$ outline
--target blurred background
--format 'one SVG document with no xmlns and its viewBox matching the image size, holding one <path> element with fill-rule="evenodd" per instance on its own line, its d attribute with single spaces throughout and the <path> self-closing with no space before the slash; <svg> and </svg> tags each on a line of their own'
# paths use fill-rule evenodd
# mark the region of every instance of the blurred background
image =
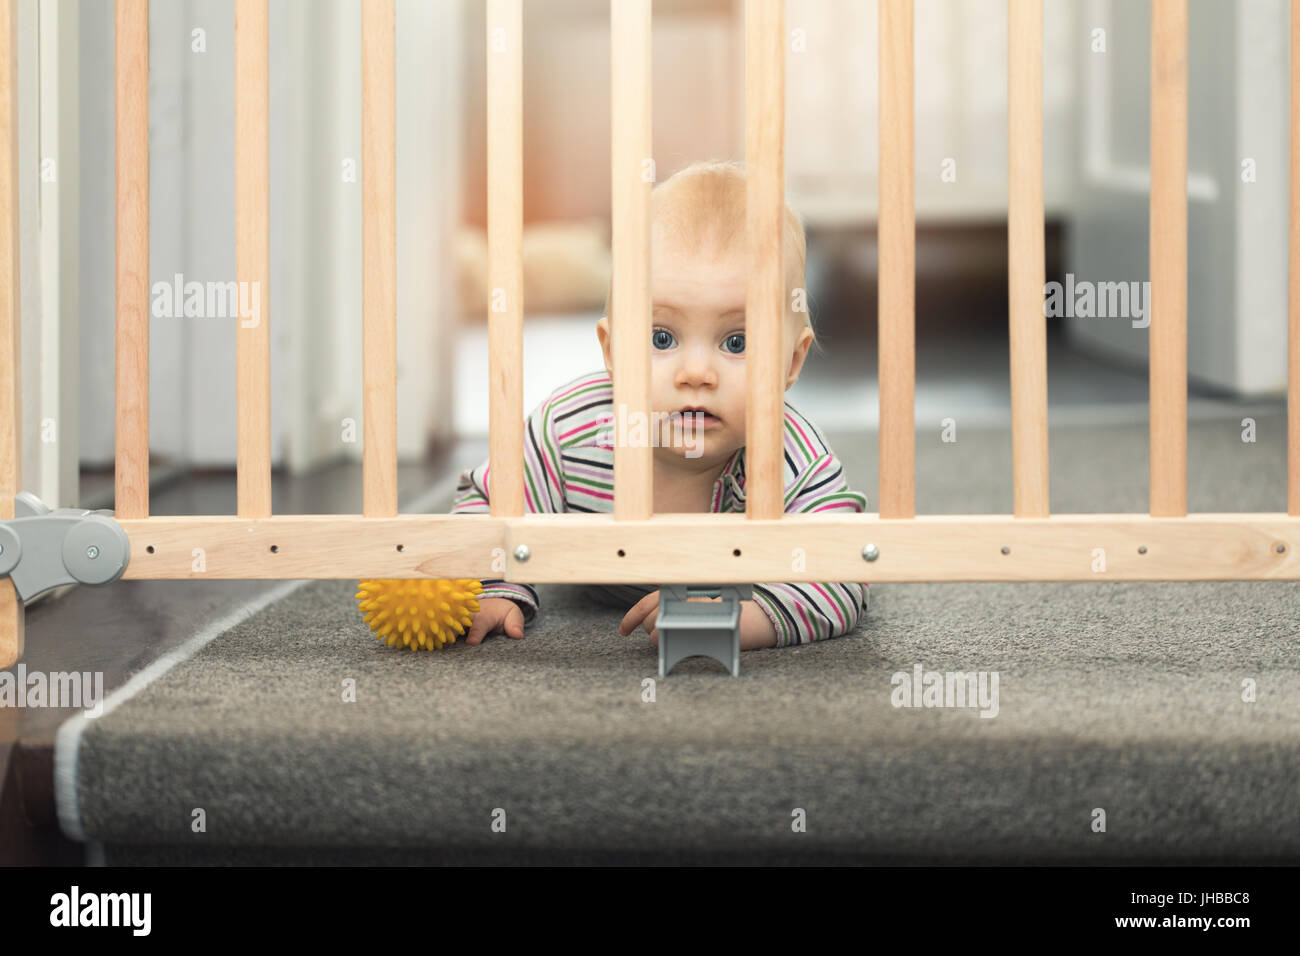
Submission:
<svg viewBox="0 0 1300 956">
<path fill-rule="evenodd" d="M 360 510 L 359 472 L 363 435 L 361 360 L 360 0 L 271 0 L 271 287 L 262 307 L 273 331 L 272 418 L 277 510 Z M 114 193 L 112 5 L 101 0 L 19 0 L 22 146 L 25 485 L 51 504 L 111 507 L 113 442 Z M 397 0 L 399 451 L 408 492 L 487 453 L 485 15 L 482 0 Z M 1286 326 L 1288 19 L 1285 0 L 1192 0 L 1190 14 L 1189 415 L 1235 415 L 1254 407 L 1284 408 Z M 1006 6 L 1004 0 L 916 0 L 917 429 L 938 428 L 943 417 L 996 424 L 1008 420 Z M 813 354 L 788 398 L 825 428 L 870 432 L 876 425 L 877 4 L 872 0 L 788 0 L 786 198 L 807 224 L 810 308 L 825 354 Z M 525 413 L 565 379 L 602 365 L 595 333 L 609 278 L 609 0 L 524 0 Z M 1149 3 L 1144 0 L 1053 0 L 1045 5 L 1044 148 L 1048 280 L 1140 283 L 1148 278 Z M 234 279 L 233 3 L 229 0 L 166 0 L 150 8 L 150 283 Z M 660 181 L 696 159 L 744 157 L 743 3 L 738 0 L 656 0 L 654 7 L 654 149 Z M 205 473 L 219 490 L 204 509 L 234 511 L 235 341 L 229 318 L 154 318 L 151 329 L 150 428 L 154 483 Z M 1124 317 L 1048 318 L 1050 421 L 1145 420 L 1147 331 Z M 288 479 L 329 473 L 343 476 L 329 502 L 296 496 Z"/>
</svg>

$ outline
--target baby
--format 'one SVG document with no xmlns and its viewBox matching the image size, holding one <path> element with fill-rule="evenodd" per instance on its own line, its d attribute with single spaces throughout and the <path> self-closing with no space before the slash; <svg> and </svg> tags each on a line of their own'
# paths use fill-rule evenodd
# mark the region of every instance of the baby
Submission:
<svg viewBox="0 0 1300 956">
<path fill-rule="evenodd" d="M 653 189 L 651 196 L 652 410 L 664 436 L 653 441 L 653 509 L 655 513 L 745 512 L 746 411 L 745 316 L 747 274 L 744 165 L 734 162 L 703 162 L 690 165 Z M 583 375 L 559 387 L 530 414 L 525 425 L 525 503 L 527 513 L 613 512 L 613 446 L 621 431 L 613 410 L 611 331 L 607 310 L 596 326 L 606 369 Z M 741 650 L 802 644 L 851 632 L 867 607 L 866 583 L 753 584 L 753 599 L 741 603 Z M 842 466 L 816 427 L 787 402 L 784 407 L 785 512 L 865 511 L 865 495 L 850 490 Z M 787 205 L 783 233 L 787 304 L 783 335 L 787 390 L 797 379 L 814 336 L 806 309 L 794 310 L 794 290 L 804 288 L 806 241 L 802 225 Z M 538 611 L 538 592 L 528 585 L 484 580 L 479 609 L 465 640 L 473 646 L 497 631 L 519 639 Z M 594 596 L 628 609 L 619 629 L 626 636 L 641 626 L 656 646 L 658 591 L 644 586 L 593 586 Z M 489 462 L 461 474 L 452 513 L 488 513 Z"/>
</svg>

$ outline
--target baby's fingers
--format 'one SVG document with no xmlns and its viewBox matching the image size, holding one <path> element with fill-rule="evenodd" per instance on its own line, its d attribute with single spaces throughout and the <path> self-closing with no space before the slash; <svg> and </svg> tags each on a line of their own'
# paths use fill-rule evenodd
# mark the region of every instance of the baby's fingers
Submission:
<svg viewBox="0 0 1300 956">
<path fill-rule="evenodd" d="M 632 633 L 636 629 L 643 619 L 646 613 L 639 603 L 629 610 L 621 621 L 619 630 L 621 635 L 625 636 Z"/>
<path fill-rule="evenodd" d="M 658 607 L 658 591 L 654 591 L 641 599 L 627 612 L 620 625 L 620 634 L 625 636 L 631 634 L 644 622 L 648 619 L 653 619 Z"/>
<path fill-rule="evenodd" d="M 475 615 L 467 634 L 465 643 L 472 646 L 480 644 L 486 635 L 498 625 L 500 619 L 489 611 L 483 610 Z"/>
</svg>

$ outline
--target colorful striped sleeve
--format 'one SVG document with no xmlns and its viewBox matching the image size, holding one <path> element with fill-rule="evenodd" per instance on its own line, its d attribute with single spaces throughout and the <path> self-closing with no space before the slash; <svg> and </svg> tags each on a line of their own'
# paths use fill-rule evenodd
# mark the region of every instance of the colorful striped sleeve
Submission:
<svg viewBox="0 0 1300 956">
<path fill-rule="evenodd" d="M 777 646 L 797 645 L 842 636 L 856 627 L 867 608 L 870 586 L 864 582 L 841 583 L 786 583 L 754 584 L 753 599 L 772 621 L 777 633 Z M 867 506 L 866 496 L 850 489 L 841 462 L 828 450 L 802 470 L 785 493 L 785 513 L 807 513 L 864 512 Z"/>
<path fill-rule="evenodd" d="M 525 425 L 524 469 L 525 513 L 552 513 L 564 511 L 563 472 L 559 443 L 555 437 L 554 403 L 551 395 L 528 416 Z M 490 458 L 475 468 L 461 472 L 451 514 L 490 514 L 489 486 Z M 524 613 L 525 625 L 531 623 L 540 608 L 537 591 L 529 585 L 496 579 L 484 579 L 481 597 L 504 597 L 515 601 Z"/>
</svg>

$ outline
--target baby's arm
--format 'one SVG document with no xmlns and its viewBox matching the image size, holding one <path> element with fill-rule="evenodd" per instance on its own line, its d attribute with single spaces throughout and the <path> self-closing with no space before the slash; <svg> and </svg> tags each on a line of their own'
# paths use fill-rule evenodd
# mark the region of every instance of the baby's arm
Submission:
<svg viewBox="0 0 1300 956">
<path fill-rule="evenodd" d="M 766 613 L 776 631 L 776 647 L 801 644 L 842 636 L 855 628 L 866 608 L 868 584 L 850 582 L 846 583 L 789 583 L 755 584 L 753 588 L 754 603 Z"/>
<path fill-rule="evenodd" d="M 850 582 L 846 583 L 782 583 L 754 584 L 753 602 L 766 614 L 776 632 L 776 646 L 802 644 L 842 636 L 855 628 L 867 606 L 869 584 Z M 832 454 L 828 453 L 812 461 L 787 492 L 786 513 L 864 512 L 868 501 L 864 495 L 849 489 L 841 462 Z"/>
</svg>

